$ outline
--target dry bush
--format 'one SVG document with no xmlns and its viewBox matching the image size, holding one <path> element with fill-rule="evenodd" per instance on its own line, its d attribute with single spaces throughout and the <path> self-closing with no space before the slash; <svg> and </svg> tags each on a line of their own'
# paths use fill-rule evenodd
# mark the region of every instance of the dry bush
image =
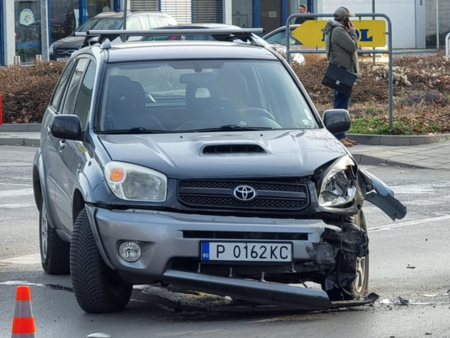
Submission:
<svg viewBox="0 0 450 338">
<path fill-rule="evenodd" d="M 52 95 L 55 86 L 65 64 L 62 62 L 52 62 L 36 61 L 30 66 L 15 66 L 0 68 L 0 93 L 3 97 L 3 123 L 36 123 L 41 122 L 43 115 Z"/>
<path fill-rule="evenodd" d="M 394 57 L 393 62 L 393 69 L 394 115 L 399 116 L 411 115 L 417 118 L 432 118 L 436 116 L 437 123 L 442 123 L 445 116 L 449 117 L 450 97 L 450 60 L 442 53 L 425 56 L 412 56 Z M 361 77 L 354 87 L 349 110 L 352 116 L 364 115 L 368 116 L 377 115 L 384 115 L 388 113 L 389 96 L 388 89 L 388 64 L 383 63 L 361 62 L 360 67 Z M 327 67 L 326 61 L 302 65 L 294 65 L 294 70 L 307 90 L 311 98 L 320 112 L 333 107 L 333 91 L 320 83 Z"/>
</svg>

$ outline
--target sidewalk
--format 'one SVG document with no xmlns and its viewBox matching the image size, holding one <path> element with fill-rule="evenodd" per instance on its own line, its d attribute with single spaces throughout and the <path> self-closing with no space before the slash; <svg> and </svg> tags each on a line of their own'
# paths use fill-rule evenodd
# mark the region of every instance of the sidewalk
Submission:
<svg viewBox="0 0 450 338">
<path fill-rule="evenodd" d="M 445 170 L 450 170 L 450 134 L 441 135 L 419 136 L 398 136 L 376 135 L 364 135 L 348 134 L 349 137 L 359 142 L 359 145 L 348 148 L 358 163 L 366 165 L 393 165 L 414 168 L 423 168 Z M 4 125 L 0 126 L 0 145 L 12 145 L 39 146 L 40 132 L 40 124 L 20 124 L 16 125 Z"/>
</svg>

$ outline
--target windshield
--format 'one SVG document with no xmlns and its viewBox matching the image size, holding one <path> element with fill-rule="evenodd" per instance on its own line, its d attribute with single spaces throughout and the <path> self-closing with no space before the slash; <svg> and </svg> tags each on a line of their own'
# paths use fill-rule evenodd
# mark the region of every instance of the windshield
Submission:
<svg viewBox="0 0 450 338">
<path fill-rule="evenodd" d="M 112 30 L 119 29 L 122 27 L 123 23 L 123 19 L 119 18 L 92 18 L 75 30 L 78 32 L 85 32 L 89 30 Z"/>
<path fill-rule="evenodd" d="M 221 131 L 259 130 L 276 129 L 312 129 L 318 127 L 314 115 L 293 79 L 281 63 L 277 61 L 247 60 L 192 60 L 188 61 L 175 61 L 115 64 L 107 65 L 100 109 L 99 128 L 100 132 L 136 132 Z"/>
</svg>

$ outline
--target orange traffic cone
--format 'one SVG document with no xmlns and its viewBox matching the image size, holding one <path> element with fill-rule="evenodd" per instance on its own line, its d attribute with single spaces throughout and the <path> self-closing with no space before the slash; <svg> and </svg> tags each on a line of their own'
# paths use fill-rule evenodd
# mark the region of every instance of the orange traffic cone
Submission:
<svg viewBox="0 0 450 338">
<path fill-rule="evenodd" d="M 36 338 L 35 332 L 36 333 L 35 323 L 32 312 L 31 303 L 31 292 L 29 286 L 18 286 L 16 292 L 16 298 L 15 311 L 13 320 L 12 333 L 12 338 Z"/>
</svg>

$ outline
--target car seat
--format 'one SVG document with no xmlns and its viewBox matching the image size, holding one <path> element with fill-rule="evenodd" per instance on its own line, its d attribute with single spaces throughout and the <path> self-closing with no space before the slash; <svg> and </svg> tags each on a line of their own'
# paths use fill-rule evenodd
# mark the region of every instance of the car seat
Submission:
<svg viewBox="0 0 450 338">
<path fill-rule="evenodd" d="M 148 129 L 164 129 L 158 120 L 149 114 L 146 114 L 146 96 L 142 85 L 138 82 L 132 81 L 126 76 L 111 76 L 109 80 L 109 88 L 107 98 L 106 115 L 105 124 L 106 130 L 121 130 L 141 127 Z"/>
</svg>

